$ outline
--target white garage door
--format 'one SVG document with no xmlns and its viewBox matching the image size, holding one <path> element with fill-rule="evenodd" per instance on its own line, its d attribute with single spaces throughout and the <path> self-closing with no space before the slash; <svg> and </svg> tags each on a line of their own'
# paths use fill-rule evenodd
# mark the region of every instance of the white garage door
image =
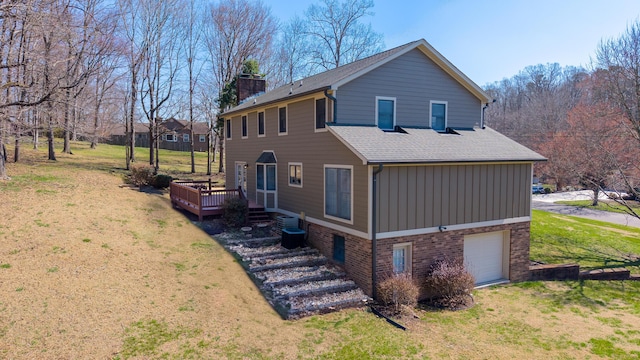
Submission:
<svg viewBox="0 0 640 360">
<path fill-rule="evenodd" d="M 476 280 L 476 284 L 480 284 L 492 282 L 508 278 L 508 263 L 505 259 L 509 253 L 507 235 L 503 232 L 493 232 L 489 233 L 477 234 L 465 236 L 464 245 L 464 261 L 467 268 L 474 276 Z"/>
</svg>

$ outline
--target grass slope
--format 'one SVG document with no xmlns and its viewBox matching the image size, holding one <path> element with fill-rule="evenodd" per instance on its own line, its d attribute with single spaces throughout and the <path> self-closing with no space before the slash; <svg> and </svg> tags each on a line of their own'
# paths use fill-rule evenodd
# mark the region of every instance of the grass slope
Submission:
<svg viewBox="0 0 640 360">
<path fill-rule="evenodd" d="M 0 358 L 195 359 L 507 359 L 519 358 L 580 359 L 636 359 L 640 357 L 640 287 L 639 283 L 605 282 L 531 282 L 476 290 L 476 305 L 467 311 L 451 312 L 420 309 L 415 312 L 421 318 L 407 321 L 408 331 L 398 330 L 364 310 L 353 310 L 284 322 L 266 302 L 231 255 L 180 212 L 171 208 L 167 194 L 149 194 L 121 187 L 123 172 L 123 148 L 100 145 L 95 152 L 82 143 L 73 143 L 74 155 L 58 154 L 58 162 L 46 161 L 46 151 L 24 150 L 24 162 L 7 164 L 11 181 L 0 181 Z M 573 226 L 575 232 L 586 226 L 570 218 L 563 224 L 535 212 L 533 225 L 538 240 L 531 246 L 539 257 L 558 252 L 559 236 L 546 235 L 552 227 Z M 162 169 L 176 169 L 176 173 L 189 170 L 188 153 L 161 154 Z M 598 235 L 605 239 L 620 237 L 619 228 L 598 228 Z M 575 262 L 567 253 L 548 257 Z M 567 247 L 571 244 L 571 232 L 561 234 Z M 536 228 L 537 222 L 548 224 Z"/>
<path fill-rule="evenodd" d="M 640 273 L 640 228 L 636 228 L 577 217 L 565 216 L 538 210 L 534 210 L 531 226 L 531 246 L 530 255 L 531 259 L 555 264 L 560 263 L 577 263 L 586 269 L 622 267 L 626 267 L 633 273 Z"/>
</svg>

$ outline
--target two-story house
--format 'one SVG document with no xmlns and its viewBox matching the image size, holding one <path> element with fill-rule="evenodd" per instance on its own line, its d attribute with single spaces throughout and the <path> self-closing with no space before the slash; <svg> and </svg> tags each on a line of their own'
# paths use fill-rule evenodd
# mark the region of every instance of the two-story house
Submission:
<svg viewBox="0 0 640 360">
<path fill-rule="evenodd" d="M 252 98 L 225 112 L 227 188 L 244 188 L 248 198 L 262 205 L 268 210 L 302 219 L 309 243 L 342 266 L 364 291 L 371 295 L 378 280 L 395 272 L 408 272 L 421 281 L 433 261 L 444 256 L 463 259 L 479 284 L 527 279 L 529 270 L 529 233 L 531 214 L 532 164 L 543 157 L 483 125 L 483 108 L 491 101 L 489 96 L 424 40 L 418 40 L 349 64 L 303 79 Z"/>
</svg>

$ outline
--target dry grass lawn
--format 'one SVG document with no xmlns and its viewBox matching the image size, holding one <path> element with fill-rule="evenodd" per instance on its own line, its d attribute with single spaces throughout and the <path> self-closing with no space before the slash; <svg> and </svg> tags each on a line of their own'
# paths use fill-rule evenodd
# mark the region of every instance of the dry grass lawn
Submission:
<svg viewBox="0 0 640 360">
<path fill-rule="evenodd" d="M 7 165 L 12 180 L 0 183 L 0 359 L 125 359 L 129 358 L 208 359 L 299 359 L 310 358 L 347 359 L 445 358 L 450 359 L 582 359 L 587 358 L 636 359 L 640 357 L 640 304 L 632 299 L 640 290 L 638 285 L 615 283 L 603 291 L 590 284 L 564 283 L 536 283 L 492 288 L 476 291 L 477 306 L 462 312 L 417 311 L 422 319 L 409 322 L 407 333 L 396 329 L 362 309 L 284 322 L 263 298 L 236 260 L 181 212 L 172 209 L 167 194 L 151 194 L 123 187 L 122 171 L 107 171 L 109 160 L 94 160 L 88 150 L 74 155 L 58 154 L 59 162 L 46 161 L 46 152 L 27 150 L 23 163 Z"/>
</svg>

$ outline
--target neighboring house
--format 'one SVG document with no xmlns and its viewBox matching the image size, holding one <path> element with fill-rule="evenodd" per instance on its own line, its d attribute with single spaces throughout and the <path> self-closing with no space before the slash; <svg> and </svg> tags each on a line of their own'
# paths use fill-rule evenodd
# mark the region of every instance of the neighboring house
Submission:
<svg viewBox="0 0 640 360">
<path fill-rule="evenodd" d="M 190 151 L 190 126 L 189 121 L 170 118 L 166 120 L 161 121 L 159 129 L 160 141 L 160 148 L 164 149 L 182 151 Z M 206 152 L 208 144 L 207 140 L 208 124 L 203 122 L 194 122 L 193 126 L 194 134 L 194 151 Z M 149 147 L 149 127 L 147 124 L 135 123 L 136 139 L 136 146 L 141 147 Z M 107 142 L 111 144 L 124 145 L 126 140 L 124 125 L 120 125 L 113 130 Z"/>
<path fill-rule="evenodd" d="M 375 282 L 395 272 L 409 272 L 421 283 L 434 260 L 445 256 L 463 260 L 479 284 L 526 280 L 529 275 L 529 233 L 531 216 L 532 162 L 545 160 L 542 156 L 483 125 L 483 108 L 491 101 L 486 93 L 463 74 L 424 40 L 419 40 L 267 92 L 225 112 L 226 183 L 228 188 L 244 187 L 249 199 L 265 206 L 267 210 L 302 219 L 309 243 L 341 265 L 366 293 L 373 294 Z"/>
</svg>

